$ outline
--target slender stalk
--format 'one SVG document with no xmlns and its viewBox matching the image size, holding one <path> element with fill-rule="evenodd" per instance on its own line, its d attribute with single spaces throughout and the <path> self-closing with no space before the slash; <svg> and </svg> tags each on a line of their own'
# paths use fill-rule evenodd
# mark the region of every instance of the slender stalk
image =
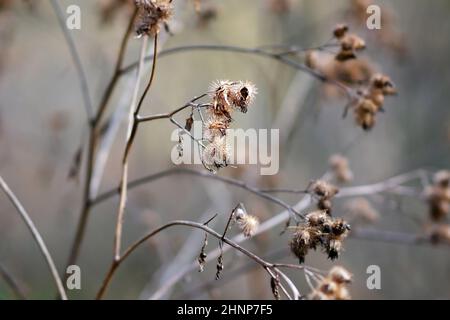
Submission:
<svg viewBox="0 0 450 320">
<path fill-rule="evenodd" d="M 15 195 L 4 180 L 2 176 L 0 176 L 0 186 L 14 206 L 27 226 L 31 233 L 40 250 L 46 261 L 58 290 L 60 296 L 62 300 L 67 300 L 67 296 L 62 282 L 50 253 L 49 252 L 45 243 L 36 227 L 23 206 Z"/>
<path fill-rule="evenodd" d="M 95 153 L 99 137 L 99 127 L 102 116 L 104 113 L 114 89 L 120 76 L 120 71 L 122 67 L 127 46 L 133 26 L 133 23 L 137 14 L 137 10 L 135 10 L 129 21 L 127 28 L 122 38 L 113 75 L 104 93 L 94 120 L 90 123 L 89 130 L 88 144 L 86 166 L 86 175 L 84 180 L 82 206 L 78 223 L 74 239 L 72 243 L 68 260 L 67 265 L 71 265 L 76 263 L 84 237 L 85 232 L 91 208 L 91 186 L 95 157 Z"/>
<path fill-rule="evenodd" d="M 301 63 L 286 57 L 282 54 L 269 52 L 260 48 L 248 48 L 235 46 L 221 45 L 191 45 L 187 46 L 183 46 L 166 49 L 159 52 L 158 56 L 162 57 L 184 52 L 197 51 L 212 51 L 231 52 L 254 55 L 275 60 L 293 68 L 307 73 L 319 80 L 325 82 L 335 85 L 347 95 L 349 99 L 353 98 L 355 94 L 351 88 L 340 82 L 326 77 L 326 76 L 312 69 Z M 122 69 L 122 74 L 129 72 L 138 66 L 136 62 L 130 64 Z M 152 56 L 148 56 L 145 60 L 149 60 L 153 58 Z"/>
<path fill-rule="evenodd" d="M 158 234 L 164 230 L 174 226 L 186 226 L 202 230 L 227 244 L 231 247 L 241 252 L 263 267 L 272 269 L 278 266 L 277 264 L 273 264 L 266 261 L 255 254 L 247 250 L 231 240 L 225 237 L 203 224 L 189 221 L 175 220 L 153 230 L 135 242 L 126 249 L 121 257 L 118 258 L 110 267 L 103 281 L 102 286 L 98 292 L 96 298 L 101 299 L 104 295 L 118 267 L 137 249 L 144 243 L 154 236 Z M 281 265 L 284 267 L 288 267 L 288 265 Z"/>
<path fill-rule="evenodd" d="M 94 116 L 94 112 L 89 91 L 89 87 L 87 82 L 87 78 L 78 52 L 72 35 L 68 30 L 66 26 L 65 16 L 59 3 L 57 0 L 50 0 L 51 4 L 54 10 L 58 20 L 59 25 L 62 31 L 68 45 L 78 76 L 82 93 L 84 104 L 89 122 L 93 120 Z"/>
<path fill-rule="evenodd" d="M 122 161 L 122 175 L 119 189 L 120 191 L 120 196 L 114 240 L 114 260 L 120 259 L 121 240 L 122 234 L 123 218 L 125 209 L 127 193 L 128 175 L 128 167 L 129 153 L 133 144 L 138 124 L 137 117 L 137 113 L 143 101 L 142 96 L 138 104 L 136 107 L 137 96 L 142 76 L 142 67 L 144 63 L 145 52 L 147 47 L 148 37 L 144 37 L 140 57 L 140 63 L 138 68 L 137 79 L 133 96 L 130 108 L 130 115 L 129 124 L 127 132 L 127 140 Z M 143 97 L 148 91 L 149 86 L 152 83 L 155 70 L 156 62 L 153 62 L 150 79 L 144 92 Z M 157 36 L 155 36 L 154 50 L 156 53 L 157 47 Z"/>
</svg>

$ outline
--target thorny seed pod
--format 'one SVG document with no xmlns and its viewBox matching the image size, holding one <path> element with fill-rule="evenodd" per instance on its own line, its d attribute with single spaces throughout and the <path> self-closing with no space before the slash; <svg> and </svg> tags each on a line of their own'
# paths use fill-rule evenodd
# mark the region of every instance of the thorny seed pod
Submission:
<svg viewBox="0 0 450 320">
<path fill-rule="evenodd" d="M 326 181 L 322 180 L 317 180 L 312 182 L 309 189 L 313 192 L 316 196 L 329 199 L 336 195 L 338 193 L 339 189 Z"/>
<path fill-rule="evenodd" d="M 330 270 L 328 275 L 319 282 L 317 286 L 308 297 L 311 300 L 347 300 L 351 299 L 349 291 L 347 286 L 351 281 L 352 275 L 345 269 L 343 267 L 335 266 Z"/>
<path fill-rule="evenodd" d="M 450 172 L 444 170 L 436 173 L 433 178 L 433 185 L 429 186 L 425 189 L 425 196 L 429 205 L 429 210 L 431 219 L 436 222 L 442 221 L 447 217 L 450 212 Z"/>
<path fill-rule="evenodd" d="M 241 112 L 246 113 L 248 109 L 249 105 L 251 105 L 257 93 L 257 89 L 252 83 L 248 82 L 238 82 L 230 91 L 230 100 L 234 107 L 238 108 Z"/>
<path fill-rule="evenodd" d="M 222 80 L 214 82 L 211 86 L 209 94 L 211 98 L 211 105 L 206 109 L 208 118 L 204 123 L 203 128 L 203 138 L 210 142 L 203 151 L 202 156 L 202 160 L 205 167 L 210 171 L 215 172 L 219 169 L 228 165 L 231 150 L 229 148 L 227 140 L 227 130 L 230 126 L 232 119 L 232 113 L 236 110 L 246 113 L 249 106 L 253 101 L 257 91 L 256 87 L 249 82 L 239 81 L 234 82 L 227 80 Z"/>
<path fill-rule="evenodd" d="M 346 237 L 351 227 L 342 219 L 334 219 L 325 212 L 323 211 L 316 211 L 306 215 L 306 222 L 297 226 L 290 242 L 290 248 L 293 254 L 298 258 L 300 263 L 303 263 L 307 254 L 309 249 L 315 249 L 319 244 L 328 255 L 330 259 L 337 259 L 342 248 L 342 242 Z"/>
<path fill-rule="evenodd" d="M 329 277 L 334 281 L 339 284 L 347 283 L 351 283 L 353 275 L 344 268 L 340 266 L 334 266 L 329 272 Z"/>
<path fill-rule="evenodd" d="M 339 154 L 335 154 L 330 157 L 329 164 L 337 181 L 340 183 L 345 183 L 351 181 L 353 178 L 353 174 L 349 167 L 349 163 L 347 158 Z"/>
<path fill-rule="evenodd" d="M 348 31 L 349 30 L 348 25 L 344 24 L 339 24 L 334 28 L 333 33 L 334 37 L 337 37 L 335 38 L 340 39 L 345 36 L 345 35 Z"/>
<path fill-rule="evenodd" d="M 322 210 L 318 211 L 315 211 L 310 213 L 306 215 L 306 218 L 310 226 L 320 226 L 324 224 L 329 218 L 326 212 Z"/>
<path fill-rule="evenodd" d="M 207 145 L 202 154 L 202 159 L 205 166 L 211 171 L 215 172 L 219 169 L 227 166 L 230 161 L 229 158 L 230 154 L 230 150 L 226 136 L 215 136 L 211 142 Z"/>
<path fill-rule="evenodd" d="M 430 239 L 433 244 L 449 244 L 450 246 L 450 225 L 446 224 L 441 224 L 433 227 L 430 233 Z"/>
<path fill-rule="evenodd" d="M 338 239 L 331 239 L 325 249 L 328 255 L 328 258 L 331 260 L 335 260 L 340 257 L 339 256 L 339 255 L 342 250 L 342 241 Z"/>
<path fill-rule="evenodd" d="M 136 25 L 136 32 L 138 37 L 143 35 L 154 36 L 159 33 L 161 24 L 164 24 L 164 26 L 171 17 L 173 13 L 173 9 L 172 0 L 135 0 L 136 5 L 138 8 L 138 17 Z"/>
<path fill-rule="evenodd" d="M 239 229 L 241 229 L 245 237 L 250 237 L 254 235 L 259 225 L 259 221 L 257 217 L 248 214 L 242 204 L 240 204 L 236 209 L 234 213 L 233 214 L 233 218 L 237 225 L 238 225 Z"/>
</svg>

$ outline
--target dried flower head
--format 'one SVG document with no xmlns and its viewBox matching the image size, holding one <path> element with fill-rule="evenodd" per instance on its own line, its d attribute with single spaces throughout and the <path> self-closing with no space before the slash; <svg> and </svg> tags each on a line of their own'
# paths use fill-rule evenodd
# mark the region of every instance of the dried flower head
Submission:
<svg viewBox="0 0 450 320">
<path fill-rule="evenodd" d="M 433 184 L 425 189 L 425 196 L 429 205 L 429 210 L 431 219 L 436 222 L 442 221 L 447 217 L 450 212 L 450 172 L 445 170 L 436 173 L 433 179 Z"/>
<path fill-rule="evenodd" d="M 345 208 L 347 212 L 347 216 L 350 220 L 358 222 L 367 223 L 372 223 L 378 220 L 380 216 L 376 209 L 372 206 L 370 202 L 364 198 L 355 198 L 346 203 Z"/>
<path fill-rule="evenodd" d="M 161 25 L 167 26 L 168 20 L 172 17 L 173 13 L 173 9 L 172 0 L 135 0 L 136 5 L 138 8 L 138 18 L 136 24 L 136 32 L 138 37 L 143 35 L 154 36 L 159 33 Z"/>
<path fill-rule="evenodd" d="M 321 280 L 313 291 L 308 297 L 311 300 L 347 300 L 351 299 L 349 291 L 347 286 L 351 281 L 352 275 L 344 268 L 339 266 L 335 266 L 329 271 L 328 275 Z"/>
<path fill-rule="evenodd" d="M 215 172 L 219 169 L 225 167 L 229 164 L 230 160 L 230 149 L 228 141 L 226 136 L 214 136 L 212 141 L 205 147 L 202 153 L 202 159 L 203 163 L 208 170 Z"/>
<path fill-rule="evenodd" d="M 339 284 L 347 283 L 351 283 L 353 275 L 344 268 L 340 266 L 334 266 L 329 272 L 329 277 L 334 281 Z"/>
<path fill-rule="evenodd" d="M 258 218 L 252 215 L 249 215 L 242 204 L 239 204 L 235 211 L 234 210 L 233 216 L 234 220 L 238 226 L 242 231 L 245 237 L 250 237 L 254 235 L 259 225 L 259 221 Z"/>
<path fill-rule="evenodd" d="M 342 243 L 351 227 L 342 219 L 334 219 L 328 215 L 325 211 L 314 211 L 307 215 L 306 216 L 306 222 L 297 226 L 290 242 L 290 248 L 293 254 L 298 258 L 300 263 L 303 263 L 310 248 L 314 250 L 319 246 L 327 253 L 329 258 L 333 260 L 337 258 L 342 250 Z"/>
<path fill-rule="evenodd" d="M 348 34 L 349 29 L 347 25 L 341 24 L 334 28 L 333 33 L 334 37 L 338 40 L 340 47 L 340 51 L 336 54 L 335 59 L 338 61 L 345 61 L 357 58 L 356 57 L 356 52 L 365 49 L 366 47 L 365 41 L 361 38 L 353 34 Z"/>
<path fill-rule="evenodd" d="M 430 233 L 430 239 L 433 244 L 446 244 L 450 245 L 450 225 L 446 224 L 438 224 L 440 225 L 433 226 L 433 227 Z"/>
<path fill-rule="evenodd" d="M 210 171 L 215 172 L 219 169 L 228 165 L 229 161 L 229 156 L 231 151 L 227 142 L 227 130 L 230 126 L 232 121 L 232 113 L 236 110 L 246 113 L 250 104 L 253 102 L 257 91 L 256 87 L 251 82 L 237 81 L 221 80 L 213 83 L 210 87 L 209 95 L 211 99 L 211 103 L 207 109 L 207 118 L 204 123 L 203 128 L 203 138 L 210 142 L 203 151 L 203 164 Z"/>
<path fill-rule="evenodd" d="M 336 154 L 332 156 L 331 155 L 329 162 L 329 164 L 334 175 L 336 179 L 339 183 L 345 183 L 351 181 L 353 178 L 353 174 L 351 170 L 350 171 L 349 163 L 347 158 L 341 155 L 337 154 Z"/>
<path fill-rule="evenodd" d="M 318 203 L 317 205 L 320 210 L 325 210 L 329 214 L 331 214 L 332 205 L 331 200 L 339 191 L 337 187 L 326 181 L 322 180 L 311 181 L 309 188 L 308 186 L 308 191 L 318 198 Z"/>
</svg>

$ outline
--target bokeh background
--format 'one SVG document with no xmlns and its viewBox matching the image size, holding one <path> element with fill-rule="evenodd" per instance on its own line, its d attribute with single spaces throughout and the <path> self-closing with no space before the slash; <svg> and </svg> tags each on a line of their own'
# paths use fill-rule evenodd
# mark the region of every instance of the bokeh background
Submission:
<svg viewBox="0 0 450 320">
<path fill-rule="evenodd" d="M 377 1 L 389 17 L 390 41 L 380 41 L 379 31 L 369 31 L 351 15 L 352 1 L 306 0 L 245 0 L 202 1 L 205 7 L 217 10 L 215 18 L 200 24 L 191 1 L 175 0 L 175 16 L 170 25 L 174 36 L 162 35 L 161 48 L 198 44 L 218 44 L 248 47 L 277 44 L 313 47 L 329 41 L 333 25 L 347 21 L 354 31 L 366 39 L 368 49 L 362 54 L 396 83 L 400 95 L 388 100 L 375 128 L 367 134 L 355 125 L 351 116 L 341 119 L 345 100 L 328 91 L 315 79 L 275 61 L 255 56 L 232 53 L 195 51 L 164 57 L 159 60 L 155 82 L 142 108 L 145 115 L 171 110 L 207 90 L 214 79 L 252 80 L 259 88 L 256 103 L 246 115 L 236 115 L 235 128 L 279 128 L 285 143 L 282 147 L 280 173 L 274 177 L 260 177 L 255 166 L 222 169 L 218 175 L 237 177 L 254 185 L 302 188 L 325 172 L 330 154 L 346 152 L 355 176 L 354 185 L 373 183 L 418 168 L 433 170 L 447 168 L 450 162 L 450 75 L 447 68 L 450 63 L 450 3 L 446 0 L 411 0 Z M 68 49 L 49 1 L 4 1 L 0 14 L 0 172 L 30 213 L 62 273 L 79 216 L 84 166 L 78 178 L 67 178 L 74 156 L 87 137 L 86 117 L 77 77 Z M 450 251 L 448 247 L 412 246 L 348 239 L 339 262 L 356 276 L 350 290 L 355 299 L 450 299 Z M 279 207 L 233 187 L 191 176 L 174 175 L 129 191 L 124 230 L 124 243 L 128 244 L 152 228 L 174 219 L 199 220 L 220 212 L 214 228 L 222 230 L 227 214 L 239 201 L 263 221 L 281 211 Z M 162 233 L 140 249 L 122 266 L 108 291 L 107 297 L 121 299 L 149 298 L 179 267 L 194 262 L 201 246 L 202 232 L 174 228 Z M 81 7 L 82 29 L 71 31 L 86 71 L 93 104 L 97 106 L 112 72 L 118 48 L 130 11 L 124 5 L 104 22 L 101 11 L 109 1 L 60 0 L 63 9 L 73 3 Z M 28 298 L 53 299 L 55 289 L 46 266 L 28 231 L 5 196 L 0 195 L 0 262 L 17 280 Z M 210 263 L 204 273 L 193 272 L 163 298 L 270 299 L 272 295 L 266 273 L 237 253 L 225 254 L 223 280 L 214 281 L 215 265 Z M 117 207 L 117 197 L 98 205 L 92 211 L 79 262 L 82 272 L 82 290 L 68 291 L 71 298 L 92 299 L 112 258 L 113 231 Z M 129 177 L 133 179 L 173 167 L 170 156 L 174 143 L 169 140 L 173 127 L 167 120 L 142 126 L 132 153 Z M 419 200 L 377 196 L 368 198 L 382 217 L 371 227 L 385 230 L 420 233 L 427 216 L 427 206 Z M 103 191 L 116 187 L 119 179 L 121 154 L 124 146 L 125 128 L 124 120 L 114 142 L 99 189 Z M 245 242 L 245 247 L 263 256 L 287 247 L 288 234 L 279 237 L 280 227 Z M 125 76 L 119 83 L 109 107 L 108 116 L 128 105 L 131 76 Z M 373 264 L 380 265 L 382 274 L 382 290 L 366 289 L 366 267 Z M 308 256 L 307 264 L 326 270 L 332 265 L 319 251 Z M 131 38 L 125 61 L 132 62 L 139 56 L 140 40 Z M 301 272 L 289 272 L 304 293 L 309 291 Z M 16 298 L 0 279 L 0 299 Z M 281 197 L 293 205 L 300 199 L 297 195 Z M 295 263 L 295 258 L 287 254 L 277 260 Z M 345 200 L 337 199 L 336 212 L 343 208 Z M 211 239 L 209 250 L 218 245 Z"/>
</svg>

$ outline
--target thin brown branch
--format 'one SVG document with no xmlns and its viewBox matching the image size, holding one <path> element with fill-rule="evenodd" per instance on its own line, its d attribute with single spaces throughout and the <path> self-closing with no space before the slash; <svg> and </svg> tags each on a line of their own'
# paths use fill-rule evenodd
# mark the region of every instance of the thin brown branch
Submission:
<svg viewBox="0 0 450 320">
<path fill-rule="evenodd" d="M 61 7 L 57 0 L 51 0 L 51 4 L 54 10 L 57 17 L 60 28 L 62 31 L 69 48 L 78 76 L 85 108 L 88 119 L 92 121 L 94 117 L 94 112 L 89 91 L 89 87 L 87 82 L 87 78 L 78 52 L 72 35 L 68 30 L 66 26 L 65 17 Z"/>
<path fill-rule="evenodd" d="M 247 250 L 231 240 L 227 238 L 205 225 L 206 224 L 180 220 L 175 220 L 160 227 L 150 232 L 129 246 L 124 252 L 111 266 L 106 275 L 101 288 L 97 294 L 97 299 L 101 299 L 104 295 L 118 267 L 137 249 L 144 243 L 162 231 L 174 226 L 186 226 L 202 230 L 227 244 L 231 247 L 239 251 L 263 267 L 271 269 L 278 266 L 266 261 L 255 254 Z"/>
<path fill-rule="evenodd" d="M 122 67 L 127 46 L 130 36 L 135 18 L 137 14 L 137 10 L 136 9 L 130 18 L 127 28 L 122 39 L 118 54 L 118 56 L 113 75 L 104 93 L 94 120 L 90 122 L 89 131 L 87 156 L 86 165 L 86 175 L 84 180 L 82 206 L 78 223 L 74 239 L 72 243 L 67 264 L 68 265 L 75 264 L 78 258 L 81 246 L 83 242 L 85 232 L 91 207 L 91 186 L 95 157 L 95 153 L 99 137 L 99 126 L 101 118 L 105 111 L 111 96 L 119 78 L 120 78 L 120 70 Z"/>
<path fill-rule="evenodd" d="M 67 296 L 62 282 L 55 265 L 52 257 L 48 250 L 46 245 L 39 232 L 31 219 L 25 209 L 21 203 L 9 187 L 2 177 L 0 175 L 0 186 L 14 206 L 27 226 L 31 233 L 40 250 L 46 261 L 58 290 L 60 296 L 62 300 L 67 300 Z"/>
<path fill-rule="evenodd" d="M 129 182 L 128 188 L 132 189 L 141 185 L 175 174 L 183 174 L 197 176 L 213 180 L 220 181 L 227 184 L 235 186 L 248 191 L 262 198 L 272 202 L 299 216 L 302 216 L 299 211 L 294 209 L 290 205 L 276 197 L 262 192 L 257 187 L 253 187 L 242 181 L 235 179 L 216 175 L 205 171 L 201 171 L 185 168 L 174 168 L 163 171 Z M 96 205 L 110 198 L 119 194 L 120 189 L 114 189 L 101 194 L 97 198 L 93 200 L 92 205 Z"/>
<path fill-rule="evenodd" d="M 198 51 L 211 51 L 230 52 L 255 55 L 275 60 L 298 70 L 304 71 L 322 82 L 326 82 L 335 85 L 347 95 L 349 99 L 353 98 L 355 94 L 352 89 L 340 82 L 326 77 L 326 76 L 310 68 L 305 65 L 284 56 L 283 54 L 273 53 L 260 48 L 248 48 L 235 46 L 221 45 L 190 45 L 188 46 L 183 46 L 166 49 L 159 52 L 158 56 L 161 57 L 167 56 L 183 52 Z M 132 71 L 137 65 L 137 61 L 121 69 L 123 74 Z M 152 56 L 147 56 L 146 60 L 152 59 Z"/>
</svg>

